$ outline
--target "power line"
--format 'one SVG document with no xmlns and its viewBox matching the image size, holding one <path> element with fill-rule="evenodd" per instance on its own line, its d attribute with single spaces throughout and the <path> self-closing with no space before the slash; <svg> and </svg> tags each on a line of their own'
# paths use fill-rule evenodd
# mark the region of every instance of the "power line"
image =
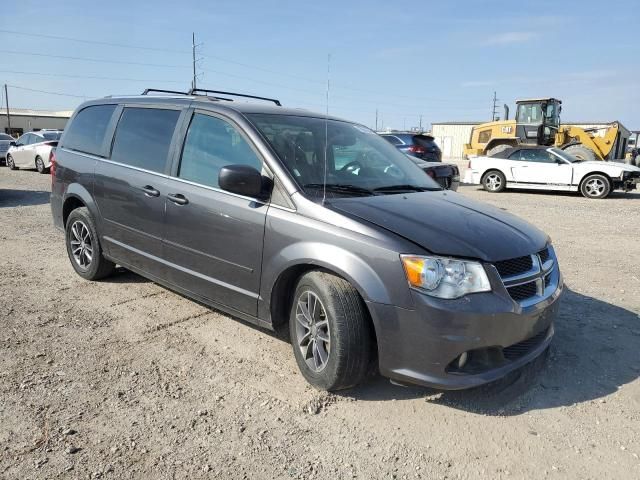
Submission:
<svg viewBox="0 0 640 480">
<path fill-rule="evenodd" d="M 40 53 L 0 49 L 0 53 L 6 53 L 10 54 L 34 56 L 50 58 L 64 59 L 102 63 L 122 64 L 168 68 L 189 68 L 189 65 L 176 65 L 160 64 L 137 62 L 101 59 L 84 57 L 67 56 L 50 54 L 44 54 Z"/>
<path fill-rule="evenodd" d="M 124 78 L 112 77 L 90 76 L 86 76 L 63 74 L 18 71 L 8 70 L 0 70 L 1 73 L 9 73 L 25 75 L 32 75 L 48 77 L 78 78 L 87 79 L 109 80 L 116 81 L 144 82 L 147 83 L 163 83 L 184 84 L 184 81 L 172 80 L 144 79 L 138 79 Z"/>
<path fill-rule="evenodd" d="M 166 49 L 154 47 L 146 47 L 137 45 L 113 43 L 91 40 L 60 36 L 44 34 L 29 33 L 4 29 L 0 29 L 0 33 L 6 33 L 16 35 L 29 36 L 59 40 L 71 41 L 90 44 L 116 47 L 129 49 L 133 48 L 141 50 L 177 53 L 183 54 L 186 53 L 190 53 L 189 51 Z"/>
<path fill-rule="evenodd" d="M 129 44 L 114 43 L 60 36 L 43 34 L 29 33 L 3 29 L 0 29 L 0 33 L 4 33 L 45 38 L 83 43 L 116 47 L 121 48 L 133 48 L 141 50 L 187 54 L 192 54 L 192 51 L 166 49 Z M 202 58 L 210 58 L 256 70 L 304 81 L 324 86 L 324 82 L 285 72 L 270 69 L 217 56 L 202 54 Z M 345 90 L 366 95 L 375 95 L 389 97 L 403 98 L 416 101 L 437 102 L 449 103 L 449 100 L 441 98 L 420 97 L 409 95 L 401 95 L 387 92 L 383 93 L 365 89 L 346 86 L 341 86 L 336 84 L 333 89 Z M 180 66 L 172 66 L 156 64 L 151 64 L 148 66 L 164 66 L 172 68 L 183 68 Z M 114 61 L 108 61 L 110 63 L 121 63 Z M 131 62 L 131 64 L 142 64 L 137 62 Z M 240 78 L 248 78 L 246 77 L 236 76 Z M 106 62 L 107 60 L 99 60 Z"/>
<path fill-rule="evenodd" d="M 80 98 L 86 99 L 87 97 L 88 96 L 78 95 L 68 94 L 64 93 L 47 91 L 22 87 L 14 85 L 9 84 L 6 86 L 13 88 L 32 92 L 43 93 L 53 95 L 69 97 Z"/>
</svg>

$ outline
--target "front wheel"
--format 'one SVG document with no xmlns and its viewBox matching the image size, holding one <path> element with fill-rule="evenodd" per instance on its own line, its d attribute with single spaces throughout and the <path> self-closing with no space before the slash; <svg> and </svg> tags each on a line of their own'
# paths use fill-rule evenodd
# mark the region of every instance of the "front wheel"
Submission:
<svg viewBox="0 0 640 480">
<path fill-rule="evenodd" d="M 352 387 L 362 382 L 368 374 L 375 355 L 373 336 L 367 311 L 361 298 L 355 288 L 345 280 L 327 272 L 313 271 L 304 275 L 298 282 L 290 314 L 290 335 L 296 361 L 303 376 L 314 387 L 329 391 L 333 391 Z"/>
<path fill-rule="evenodd" d="M 506 179 L 503 173 L 497 170 L 493 170 L 488 172 L 483 176 L 482 181 L 483 188 L 487 191 L 492 193 L 496 193 L 504 191 L 506 187 Z"/>
<path fill-rule="evenodd" d="M 89 210 L 85 207 L 81 207 L 72 211 L 67 219 L 66 228 L 66 242 L 67 252 L 72 265 L 76 272 L 82 277 L 88 280 L 98 280 L 108 276 L 115 270 L 115 264 L 104 257 L 101 249 L 95 224 Z"/>
<path fill-rule="evenodd" d="M 605 175 L 599 174 L 591 174 L 584 178 L 580 186 L 580 191 L 583 196 L 587 198 L 600 199 L 607 197 L 611 190 L 611 182 Z"/>
<path fill-rule="evenodd" d="M 17 168 L 15 165 L 15 163 L 13 158 L 11 155 L 7 155 L 6 160 L 6 164 L 10 170 L 16 170 Z"/>
</svg>

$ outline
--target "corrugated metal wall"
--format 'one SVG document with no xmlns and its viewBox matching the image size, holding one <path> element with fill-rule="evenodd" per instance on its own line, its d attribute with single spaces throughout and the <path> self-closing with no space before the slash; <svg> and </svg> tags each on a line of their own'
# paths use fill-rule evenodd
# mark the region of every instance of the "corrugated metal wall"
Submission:
<svg viewBox="0 0 640 480">
<path fill-rule="evenodd" d="M 450 124 L 432 124 L 432 134 L 443 153 L 443 157 L 448 158 L 458 158 L 463 156 L 463 145 L 469 142 L 472 128 L 475 124 Z"/>
</svg>

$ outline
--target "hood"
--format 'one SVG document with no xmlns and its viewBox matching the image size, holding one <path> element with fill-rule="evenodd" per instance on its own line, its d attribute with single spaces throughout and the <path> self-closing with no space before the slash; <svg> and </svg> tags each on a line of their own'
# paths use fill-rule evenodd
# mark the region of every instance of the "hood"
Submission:
<svg viewBox="0 0 640 480">
<path fill-rule="evenodd" d="M 609 167 L 615 167 L 620 169 L 623 171 L 636 172 L 640 172 L 640 168 L 635 166 L 620 162 L 610 161 L 597 161 L 586 161 L 580 162 L 575 166 L 586 166 L 592 169 L 601 168 L 603 164 Z"/>
<path fill-rule="evenodd" d="M 384 228 L 405 238 L 437 255 L 475 258 L 492 262 L 528 255 L 543 249 L 549 239 L 546 234 L 519 218 L 502 210 L 470 199 L 451 191 L 437 191 L 363 197 L 332 199 L 326 206 L 342 213 L 357 217 Z"/>
</svg>

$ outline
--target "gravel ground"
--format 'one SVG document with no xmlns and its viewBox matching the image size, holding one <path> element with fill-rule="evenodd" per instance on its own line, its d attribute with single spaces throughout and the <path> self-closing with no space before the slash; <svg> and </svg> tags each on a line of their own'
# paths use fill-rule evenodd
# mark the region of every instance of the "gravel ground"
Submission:
<svg viewBox="0 0 640 480">
<path fill-rule="evenodd" d="M 570 194 L 512 193 L 490 195 L 473 187 L 461 187 L 461 194 L 502 207 L 534 223 L 552 236 L 568 288 L 557 323 L 557 334 L 547 357 L 494 385 L 471 391 L 449 392 L 394 386 L 380 376 L 362 387 L 333 396 L 310 389 L 297 370 L 290 345 L 274 335 L 225 316 L 124 270 L 103 282 L 86 282 L 74 273 L 66 256 L 62 234 L 53 228 L 48 203 L 49 177 L 32 172 L 0 169 L 0 479 L 49 478 L 467 478 L 640 478 L 640 193 L 616 194 L 604 201 L 592 201 Z"/>
</svg>

